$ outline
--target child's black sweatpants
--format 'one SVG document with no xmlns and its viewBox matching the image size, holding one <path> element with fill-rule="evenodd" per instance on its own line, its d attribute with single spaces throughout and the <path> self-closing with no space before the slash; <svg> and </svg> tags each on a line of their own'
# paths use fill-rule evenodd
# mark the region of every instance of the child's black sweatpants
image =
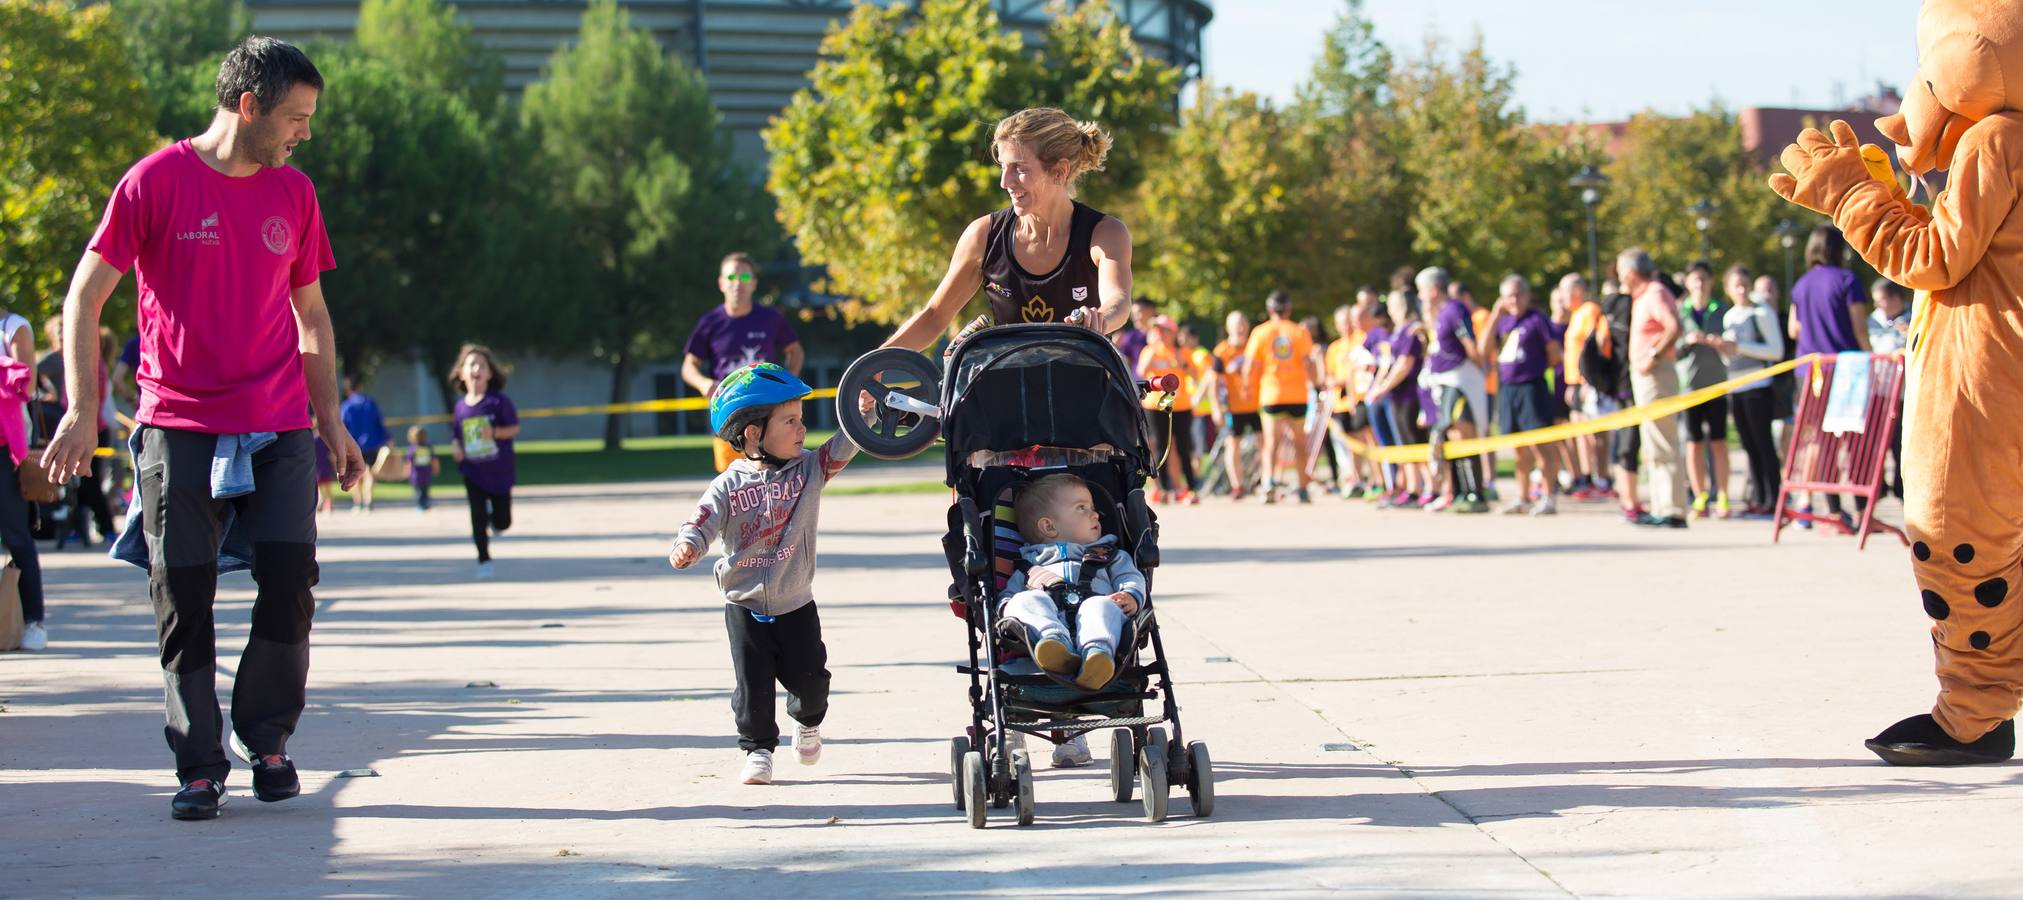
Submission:
<svg viewBox="0 0 2023 900">
<path fill-rule="evenodd" d="M 826 714 L 830 682 L 818 611 L 812 602 L 768 622 L 757 621 L 746 608 L 726 603 L 725 616 L 736 680 L 731 702 L 739 734 L 738 747 L 746 752 L 777 749 L 780 734 L 775 715 L 775 680 L 788 691 L 787 714 L 802 725 L 819 726 Z"/>
</svg>

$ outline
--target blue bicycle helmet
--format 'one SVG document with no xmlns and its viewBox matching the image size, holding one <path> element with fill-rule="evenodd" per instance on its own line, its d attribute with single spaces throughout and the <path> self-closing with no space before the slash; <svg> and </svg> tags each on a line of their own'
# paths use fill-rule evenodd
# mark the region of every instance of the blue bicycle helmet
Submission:
<svg viewBox="0 0 2023 900">
<path fill-rule="evenodd" d="M 710 419 L 712 432 L 741 450 L 744 426 L 768 416 L 772 407 L 780 403 L 804 398 L 813 392 L 812 388 L 785 368 L 773 363 L 757 363 L 736 370 L 721 381 L 710 401 Z"/>
</svg>

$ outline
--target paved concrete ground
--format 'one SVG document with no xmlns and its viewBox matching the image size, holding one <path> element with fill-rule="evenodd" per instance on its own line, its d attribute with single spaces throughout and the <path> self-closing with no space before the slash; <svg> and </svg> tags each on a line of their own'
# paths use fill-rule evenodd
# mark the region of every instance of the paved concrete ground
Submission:
<svg viewBox="0 0 2023 900">
<path fill-rule="evenodd" d="M 981 833 L 966 828 L 950 804 L 945 741 L 965 725 L 962 630 L 941 605 L 940 496 L 839 496 L 825 502 L 820 589 L 836 692 L 821 766 L 783 765 L 773 787 L 736 785 L 721 608 L 707 574 L 670 572 L 662 556 L 694 483 L 524 491 L 514 532 L 498 544 L 500 580 L 477 584 L 461 508 L 327 519 L 309 708 L 292 748 L 304 771 L 304 797 L 272 806 L 251 799 L 241 770 L 224 819 L 174 823 L 150 620 L 139 573 L 75 552 L 49 558 L 54 643 L 49 653 L 0 655 L 0 895 L 663 895 L 680 890 L 779 896 L 1221 892 L 1634 896 L 2017 895 L 2023 878 L 2013 839 L 2023 815 L 2023 769 L 1906 770 L 1881 767 L 1859 740 L 1930 702 L 1930 659 L 1904 553 L 1886 538 L 1859 554 L 1848 540 L 1798 533 L 1773 548 L 1767 523 L 1702 523 L 1681 534 L 1631 530 L 1593 506 L 1544 521 L 1389 513 L 1330 500 L 1308 507 L 1217 504 L 1165 511 L 1167 561 L 1157 591 L 1191 736 L 1208 741 L 1217 760 L 1219 808 L 1213 820 L 1190 819 L 1183 794 L 1163 826 L 1108 800 L 1104 769 L 1039 772 L 1039 824 L 1018 830 L 1002 812 Z M 220 641 L 232 660 L 246 633 L 251 585 L 238 575 L 220 597 Z M 376 778 L 333 778 L 353 766 L 377 769 Z"/>
</svg>

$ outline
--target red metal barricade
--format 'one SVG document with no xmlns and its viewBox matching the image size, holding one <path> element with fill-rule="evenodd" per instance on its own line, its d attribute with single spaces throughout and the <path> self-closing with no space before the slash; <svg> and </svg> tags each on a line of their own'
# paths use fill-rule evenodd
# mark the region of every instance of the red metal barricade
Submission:
<svg viewBox="0 0 2023 900">
<path fill-rule="evenodd" d="M 1828 408 L 1836 357 L 1824 356 L 1813 362 L 1814 374 L 1808 376 L 1800 369 L 1798 406 L 1784 467 L 1783 482 L 1776 502 L 1773 541 L 1777 541 L 1786 522 L 1802 521 L 1830 525 L 1847 533 L 1839 518 L 1790 507 L 1792 494 L 1812 492 L 1849 495 L 1859 499 L 1858 547 L 1865 548 L 1867 537 L 1878 530 L 1892 532 L 1908 547 L 1909 541 L 1900 528 L 1875 518 L 1877 501 L 1882 492 L 1883 467 L 1901 407 L 1904 370 L 1903 358 L 1895 353 L 1869 356 L 1870 378 L 1862 431 L 1853 433 L 1826 433 L 1820 426 Z"/>
</svg>

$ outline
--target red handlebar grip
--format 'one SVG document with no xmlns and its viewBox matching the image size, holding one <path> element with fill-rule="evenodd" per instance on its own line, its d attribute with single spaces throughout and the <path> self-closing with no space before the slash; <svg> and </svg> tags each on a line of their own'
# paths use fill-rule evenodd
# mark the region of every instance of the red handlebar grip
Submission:
<svg viewBox="0 0 2023 900">
<path fill-rule="evenodd" d="M 1169 373 L 1151 380 L 1147 385 L 1153 390 L 1168 393 L 1175 393 L 1180 389 L 1181 383 L 1179 376 Z"/>
</svg>

